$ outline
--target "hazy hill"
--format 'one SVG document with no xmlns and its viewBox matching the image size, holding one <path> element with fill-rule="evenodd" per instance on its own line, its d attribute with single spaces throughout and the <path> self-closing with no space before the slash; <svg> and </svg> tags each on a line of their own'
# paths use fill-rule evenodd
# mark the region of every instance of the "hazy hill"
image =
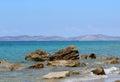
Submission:
<svg viewBox="0 0 120 82">
<path fill-rule="evenodd" d="M 108 36 L 99 34 L 97 35 L 85 35 L 81 36 L 71 37 L 67 38 L 59 36 L 26 36 L 28 35 L 20 36 L 6 36 L 0 37 L 0 41 L 72 41 L 70 40 L 75 41 L 100 41 L 115 40 L 120 40 L 120 36 Z"/>
</svg>

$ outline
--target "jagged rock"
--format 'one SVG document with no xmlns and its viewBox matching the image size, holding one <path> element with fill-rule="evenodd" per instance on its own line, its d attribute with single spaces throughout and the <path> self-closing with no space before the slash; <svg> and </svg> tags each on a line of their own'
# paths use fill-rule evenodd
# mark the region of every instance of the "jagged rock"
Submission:
<svg viewBox="0 0 120 82">
<path fill-rule="evenodd" d="M 106 75 L 105 71 L 104 71 L 103 67 L 98 67 L 100 68 L 97 68 L 93 70 L 92 69 L 93 74 L 98 75 Z"/>
<path fill-rule="evenodd" d="M 61 66 L 74 67 L 86 66 L 86 64 L 85 63 L 81 63 L 75 60 L 58 60 L 56 61 L 49 61 L 47 65 L 56 66 Z"/>
<path fill-rule="evenodd" d="M 49 79 L 56 78 L 64 78 L 69 76 L 70 74 L 70 72 L 68 71 L 62 71 L 60 72 L 54 72 L 48 73 L 48 74 L 43 76 L 43 78 Z"/>
<path fill-rule="evenodd" d="M 89 55 L 82 55 L 81 54 L 80 59 L 96 59 L 96 54 L 92 53 Z"/>
<path fill-rule="evenodd" d="M 53 55 L 56 61 L 57 60 L 74 60 L 79 59 L 79 52 L 75 46 L 72 45 L 68 47 L 67 48 L 60 50 Z"/>
<path fill-rule="evenodd" d="M 36 50 L 35 52 L 30 53 L 26 55 L 25 60 L 30 60 L 37 61 L 41 61 L 50 60 L 50 56 L 51 58 L 50 54 L 44 51 L 40 50 Z"/>
<path fill-rule="evenodd" d="M 105 61 L 105 62 L 102 63 L 104 64 L 119 64 L 120 62 L 120 60 L 119 60 L 115 58 L 113 58 L 113 59 Z"/>
<path fill-rule="evenodd" d="M 32 66 L 29 66 L 28 69 L 37 69 L 44 68 L 44 65 L 40 63 L 38 64 L 36 64 Z"/>
</svg>

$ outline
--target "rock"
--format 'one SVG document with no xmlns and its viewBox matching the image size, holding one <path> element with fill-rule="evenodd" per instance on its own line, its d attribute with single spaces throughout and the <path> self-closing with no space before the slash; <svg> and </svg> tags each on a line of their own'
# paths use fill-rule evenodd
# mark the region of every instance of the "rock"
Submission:
<svg viewBox="0 0 120 82">
<path fill-rule="evenodd" d="M 54 72 L 48 73 L 48 74 L 43 76 L 43 78 L 49 79 L 56 78 L 64 78 L 69 76 L 70 74 L 70 72 L 68 71 L 62 71 L 60 72 Z"/>
<path fill-rule="evenodd" d="M 116 80 L 115 82 L 120 82 L 120 80 Z"/>
<path fill-rule="evenodd" d="M 81 63 L 77 61 L 73 60 L 69 60 L 66 66 L 69 67 L 82 67 L 87 65 L 85 63 Z"/>
<path fill-rule="evenodd" d="M 82 55 L 81 54 L 80 59 L 96 59 L 96 54 L 92 53 L 89 55 Z"/>
<path fill-rule="evenodd" d="M 52 59 L 51 58 L 50 54 L 44 51 L 40 50 L 36 50 L 35 52 L 30 53 L 26 55 L 25 60 L 29 60 L 38 61 L 44 61 Z"/>
<path fill-rule="evenodd" d="M 37 69 L 44 68 L 44 65 L 40 63 L 38 64 L 36 64 L 32 66 L 29 66 L 28 69 Z"/>
<path fill-rule="evenodd" d="M 72 74 L 77 75 L 81 73 L 78 71 L 72 71 Z"/>
<path fill-rule="evenodd" d="M 24 69 L 25 68 L 20 65 L 21 64 L 15 63 L 8 63 L 8 62 L 4 60 L 0 60 L 0 71 L 7 71 L 20 70 Z"/>
<path fill-rule="evenodd" d="M 49 66 L 64 66 L 68 64 L 68 61 L 66 60 L 58 60 L 54 61 L 50 61 L 46 64 Z"/>
<path fill-rule="evenodd" d="M 113 59 L 105 61 L 105 62 L 102 63 L 104 64 L 119 64 L 120 62 L 120 60 L 119 60 L 115 58 L 113 58 Z"/>
<path fill-rule="evenodd" d="M 8 62 L 4 60 L 0 60 L 0 66 L 7 66 L 11 64 L 9 63 Z"/>
<path fill-rule="evenodd" d="M 56 61 L 57 60 L 74 60 L 79 59 L 79 52 L 75 46 L 72 45 L 68 47 L 67 48 L 60 50 L 53 55 Z"/>
<path fill-rule="evenodd" d="M 81 63 L 75 60 L 58 60 L 56 61 L 52 61 L 48 62 L 47 66 L 48 65 L 55 66 L 61 66 L 74 67 L 86 66 L 86 64 L 85 63 Z"/>
<path fill-rule="evenodd" d="M 11 64 L 9 68 L 6 68 L 11 71 L 15 70 L 19 70 L 23 68 L 22 67 L 20 64 L 16 63 L 15 64 Z"/>
<path fill-rule="evenodd" d="M 98 67 L 100 68 L 96 68 L 95 70 L 92 70 L 93 74 L 98 75 L 106 75 L 106 74 L 103 68 L 102 67 Z"/>
</svg>

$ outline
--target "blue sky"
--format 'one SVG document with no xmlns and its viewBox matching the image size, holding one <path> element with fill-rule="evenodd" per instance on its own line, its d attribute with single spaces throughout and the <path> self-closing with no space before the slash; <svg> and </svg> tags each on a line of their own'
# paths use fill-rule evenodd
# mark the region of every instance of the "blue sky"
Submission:
<svg viewBox="0 0 120 82">
<path fill-rule="evenodd" d="M 48 36 L 55 35 L 68 37 L 73 36 L 83 35 L 90 34 L 102 34 L 116 36 L 120 36 L 120 0 L 0 0 L 0 36 L 5 36 L 12 35 L 10 36 L 25 35 L 44 35 Z"/>
</svg>

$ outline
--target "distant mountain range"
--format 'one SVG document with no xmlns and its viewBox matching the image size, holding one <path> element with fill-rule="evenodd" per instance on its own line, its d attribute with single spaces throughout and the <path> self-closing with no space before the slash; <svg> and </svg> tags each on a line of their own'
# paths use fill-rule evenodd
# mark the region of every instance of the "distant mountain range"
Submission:
<svg viewBox="0 0 120 82">
<path fill-rule="evenodd" d="M 69 37 L 67 38 L 59 36 L 30 36 L 26 35 L 20 36 L 6 36 L 0 37 L 0 41 L 106 41 L 115 40 L 120 41 L 120 36 L 108 36 L 100 34 L 96 35 L 86 35 L 73 37 Z"/>
</svg>

